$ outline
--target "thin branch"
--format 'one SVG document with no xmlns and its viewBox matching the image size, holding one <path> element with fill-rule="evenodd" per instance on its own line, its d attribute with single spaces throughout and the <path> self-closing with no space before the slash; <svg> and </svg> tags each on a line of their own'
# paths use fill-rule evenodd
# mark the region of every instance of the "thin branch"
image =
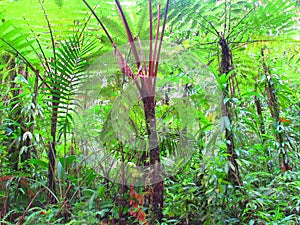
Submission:
<svg viewBox="0 0 300 225">
<path fill-rule="evenodd" d="M 142 58 L 144 69 L 146 75 L 147 73 L 147 68 L 145 54 L 142 47 L 142 44 L 139 37 L 137 37 L 138 45 L 139 43 L 140 53 Z"/>
<path fill-rule="evenodd" d="M 249 10 L 248 13 L 246 13 L 240 21 L 233 27 L 231 32 L 229 33 L 225 39 L 228 40 L 233 32 L 234 32 L 235 28 L 236 28 L 242 23 L 245 18 L 247 18 L 252 11 L 253 10 L 255 9 L 253 8 Z"/>
<path fill-rule="evenodd" d="M 211 30 L 204 25 L 199 22 L 198 24 L 210 33 L 216 36 L 216 37 L 220 37 L 216 34 Z"/>
<path fill-rule="evenodd" d="M 89 9 L 96 19 L 104 31 L 106 35 L 109 39 L 114 48 L 116 48 L 116 46 L 113 40 L 111 35 L 110 35 L 108 31 L 100 19 L 95 12 L 91 7 L 86 1 L 87 0 L 83 0 L 83 1 Z"/>
<path fill-rule="evenodd" d="M 93 14 L 92 11 L 88 18 L 84 25 L 84 26 L 79 35 L 79 37 L 82 37 L 83 35 L 83 33 L 85 29 L 87 26 L 87 25 L 91 18 Z M 95 10 L 97 6 L 95 5 L 94 10 L 93 8 L 93 12 Z"/>
<path fill-rule="evenodd" d="M 48 68 L 49 73 L 51 71 L 50 66 L 47 60 L 47 58 L 43 49 L 39 41 L 37 36 L 28 23 L 27 24 L 30 30 L 34 36 L 39 48 L 42 54 L 43 58 L 45 62 L 44 64 L 42 60 L 42 59 L 37 52 L 33 47 L 31 44 L 31 47 L 38 57 L 41 63 L 45 70 L 46 72 Z M 25 17 L 22 18 L 26 21 Z"/>
<path fill-rule="evenodd" d="M 216 33 L 219 38 L 221 38 L 221 35 L 220 34 L 212 23 L 205 18 L 204 16 L 200 15 L 200 17 L 206 21 L 212 28 Z"/>
<path fill-rule="evenodd" d="M 163 23 L 162 32 L 161 34 L 159 46 L 157 56 L 156 66 L 154 75 L 157 76 L 158 68 L 158 67 L 160 56 L 163 40 L 164 35 L 165 31 L 166 24 L 167 20 L 167 16 L 169 7 L 169 1 L 171 0 L 167 0 L 166 6 L 165 8 L 164 19 Z"/>
<path fill-rule="evenodd" d="M 223 34 L 225 34 L 227 26 L 227 0 L 225 0 L 225 7 L 224 11 L 225 15 L 225 22 L 224 27 Z"/>
<path fill-rule="evenodd" d="M 230 42 L 228 43 L 239 44 L 245 44 L 259 42 L 284 42 L 287 40 L 279 40 L 281 39 L 277 40 L 276 39 L 272 40 L 267 40 L 264 39 L 260 40 L 255 40 L 240 42 Z M 293 41 L 294 40 L 289 40 L 290 42 L 299 43 L 300 41 L 295 40 Z"/>
<path fill-rule="evenodd" d="M 167 17 L 169 6 L 169 0 L 167 0 L 167 2 L 165 8 L 164 18 L 162 31 L 161 35 L 159 48 L 158 50 L 156 66 L 155 71 L 155 77 L 157 76 L 158 70 L 158 65 L 161 51 L 163 39 L 165 31 L 165 29 L 167 21 Z M 156 81 L 156 79 L 154 79 L 152 89 L 152 93 L 155 93 Z"/>
<path fill-rule="evenodd" d="M 134 40 L 132 33 L 125 16 L 121 6 L 119 0 L 115 0 L 116 5 L 122 20 L 125 27 L 126 33 L 127 33 L 127 37 L 132 49 L 134 57 L 135 57 L 137 68 L 139 71 L 140 65 L 140 61 L 139 57 Z"/>
<path fill-rule="evenodd" d="M 241 42 L 242 41 L 244 36 L 243 33 L 244 31 L 243 30 L 239 30 L 232 39 L 232 42 Z M 242 34 L 241 36 L 240 38 L 240 34 Z M 236 41 L 237 39 L 238 41 Z M 239 40 L 238 39 L 239 37 Z"/>
<path fill-rule="evenodd" d="M 286 41 L 284 40 L 250 40 L 252 41 L 237 42 L 228 42 L 231 44 L 242 44 L 238 46 L 237 45 L 234 49 L 233 47 L 233 51 L 235 49 L 237 49 L 248 44 L 262 42 L 277 42 Z"/>
<path fill-rule="evenodd" d="M 209 45 L 216 44 L 218 40 L 216 40 L 216 41 L 204 43 L 200 43 L 196 45 L 202 45 L 200 46 L 205 45 Z"/>
<path fill-rule="evenodd" d="M 150 40 L 149 47 L 149 71 L 148 76 L 151 76 L 152 74 L 151 61 L 152 63 L 152 49 L 153 33 L 153 17 L 152 6 L 152 2 L 153 1 L 149 0 L 149 23 L 150 29 L 149 34 L 150 32 L 149 42 Z"/>
<path fill-rule="evenodd" d="M 40 4 L 46 20 L 47 21 L 47 25 L 50 33 L 51 40 L 53 53 L 54 63 L 56 64 L 56 58 L 55 43 L 53 33 L 49 19 L 45 10 L 43 4 L 41 0 L 39 0 Z M 55 75 L 56 73 L 56 66 L 55 67 Z"/>
<path fill-rule="evenodd" d="M 40 75 L 38 70 L 36 70 L 32 64 L 26 59 L 26 57 L 21 54 L 14 46 L 9 43 L 4 39 L 0 37 L 0 41 L 1 40 L 5 43 L 12 49 L 16 52 L 15 53 L 22 58 L 27 66 L 29 66 L 29 68 L 33 71 L 36 76 L 38 76 L 43 82 L 43 78 Z M 48 88 L 50 87 L 46 84 Z"/>
<path fill-rule="evenodd" d="M 83 0 L 83 1 L 89 9 L 96 19 L 104 31 L 106 35 L 109 39 L 111 43 L 115 50 L 115 53 L 118 57 L 118 61 L 119 65 L 121 68 L 122 73 L 133 79 L 134 79 L 135 83 L 136 84 L 138 89 L 140 90 L 140 86 L 135 78 L 136 78 L 133 72 L 125 60 L 123 56 L 113 40 L 112 36 L 111 36 L 106 28 L 100 19 L 95 12 L 91 7 L 86 1 L 87 0 Z"/>
<path fill-rule="evenodd" d="M 38 190 L 37 192 L 31 200 L 21 216 L 20 215 L 19 221 L 15 224 L 18 225 L 19 225 L 23 223 L 25 218 L 25 216 L 28 211 L 31 207 L 34 201 L 41 191 L 42 190 Z"/>
<path fill-rule="evenodd" d="M 156 76 L 155 72 L 154 63 L 157 59 L 158 62 L 157 56 L 157 52 L 159 37 L 160 20 L 160 4 L 158 4 L 157 22 L 156 30 L 155 43 L 154 50 L 151 63 L 152 71 L 152 73 L 148 76 Z"/>
<path fill-rule="evenodd" d="M 229 31 L 230 33 L 231 25 L 231 18 L 232 12 L 231 8 L 232 4 L 231 0 L 230 0 L 229 5 L 229 11 L 228 26 L 228 33 Z M 228 34 L 227 33 L 227 32 L 225 33 L 224 31 L 224 35 Z"/>
</svg>

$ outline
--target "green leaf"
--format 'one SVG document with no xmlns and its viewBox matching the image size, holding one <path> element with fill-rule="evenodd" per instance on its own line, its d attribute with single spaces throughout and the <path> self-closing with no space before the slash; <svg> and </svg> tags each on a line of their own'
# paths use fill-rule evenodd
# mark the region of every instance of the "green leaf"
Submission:
<svg viewBox="0 0 300 225">
<path fill-rule="evenodd" d="M 72 155 L 70 156 L 62 157 L 61 156 L 59 160 L 65 171 L 67 171 L 71 165 L 76 159 L 76 156 Z"/>
<path fill-rule="evenodd" d="M 57 164 L 57 169 L 58 177 L 60 180 L 64 180 L 65 176 L 65 172 L 64 168 L 61 163 L 60 160 Z"/>
<path fill-rule="evenodd" d="M 48 163 L 39 159 L 32 158 L 32 159 L 27 160 L 30 161 L 28 162 L 33 164 L 39 166 L 44 169 L 48 169 Z"/>
</svg>

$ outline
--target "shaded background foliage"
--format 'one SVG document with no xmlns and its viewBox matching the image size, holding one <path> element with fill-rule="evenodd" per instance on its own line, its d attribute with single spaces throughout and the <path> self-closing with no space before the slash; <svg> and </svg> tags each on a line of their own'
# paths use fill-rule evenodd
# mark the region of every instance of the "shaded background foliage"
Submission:
<svg viewBox="0 0 300 225">
<path fill-rule="evenodd" d="M 300 216 L 299 181 L 300 106 L 299 99 L 299 5 L 297 1 L 210 1 L 198 1 L 183 0 L 171 2 L 165 41 L 173 45 L 179 56 L 173 54 L 170 60 L 162 65 L 162 69 L 158 76 L 178 84 L 179 89 L 192 100 L 195 106 L 200 129 L 197 135 L 196 151 L 190 161 L 175 175 L 165 180 L 164 218 L 161 224 L 298 224 Z M 128 81 L 116 70 L 110 71 L 105 84 L 94 84 L 97 94 L 88 107 L 80 104 L 82 99 L 81 87 L 85 69 L 98 58 L 112 49 L 107 37 L 82 1 L 22 1 L 1 1 L 0 18 L 0 88 L 1 92 L 0 111 L 0 200 L 0 222 L 4 224 L 83 224 L 142 224 L 148 214 L 147 191 L 142 187 L 132 189 L 128 186 L 118 185 L 99 175 L 88 162 L 91 146 L 83 132 L 100 134 L 106 148 L 120 160 L 137 164 L 132 148 L 119 142 L 112 131 L 110 116 L 113 104 Z M 182 126 L 172 110 L 172 93 L 166 89 L 164 101 L 157 99 L 157 114 L 165 122 L 168 131 L 160 135 L 161 158 L 175 149 Z M 120 22 L 116 8 L 112 1 L 88 1 L 103 22 L 117 45 L 127 44 L 126 31 Z M 146 41 L 149 33 L 148 2 L 142 1 L 135 3 L 123 2 L 127 20 L 135 36 Z M 140 133 L 145 133 L 143 115 L 136 104 L 130 115 Z M 226 41 L 231 65 L 230 71 L 221 70 L 224 57 L 220 40 Z M 231 161 L 225 130 L 233 136 L 235 159 Z M 220 111 L 223 104 L 228 106 L 231 116 L 230 125 Z M 93 119 L 91 128 L 80 126 L 79 119 Z M 218 90 L 226 90 L 227 86 L 234 90 L 221 102 L 222 95 Z M 85 118 L 76 116 L 83 109 L 90 115 Z M 235 183 L 235 177 L 237 171 L 241 183 Z M 203 77 L 209 78 L 210 85 L 203 81 Z M 155 5 L 160 2 L 163 6 L 165 1 L 152 1 Z M 107 161 L 105 169 L 114 163 Z M 108 176 L 113 171 L 105 170 Z M 157 15 L 156 7 L 153 15 Z"/>
</svg>

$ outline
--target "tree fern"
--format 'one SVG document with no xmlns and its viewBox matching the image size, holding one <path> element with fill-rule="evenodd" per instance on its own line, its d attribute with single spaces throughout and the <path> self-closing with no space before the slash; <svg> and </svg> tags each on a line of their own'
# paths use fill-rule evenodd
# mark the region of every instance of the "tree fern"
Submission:
<svg viewBox="0 0 300 225">
<path fill-rule="evenodd" d="M 211 33 L 209 40 L 208 39 L 202 40 L 202 42 L 215 40 L 216 35 L 222 35 L 228 39 L 230 36 L 229 42 L 236 41 L 245 41 L 250 39 L 254 35 L 276 35 L 290 31 L 293 26 L 296 10 L 294 1 L 281 1 L 283 0 L 270 1 L 266 0 L 259 3 L 255 1 L 230 1 L 226 0 L 220 1 L 198 1 L 184 0 L 182 1 L 174 2 L 172 6 L 175 9 L 170 12 L 170 22 L 172 26 L 178 27 L 182 30 L 190 30 L 194 33 L 198 31 L 204 34 Z M 176 9 L 180 7 L 180 12 Z"/>
<path fill-rule="evenodd" d="M 28 57 L 30 58 L 32 57 L 31 52 L 32 54 L 32 44 L 36 41 L 32 39 L 31 39 L 29 34 L 26 34 L 22 29 L 15 27 L 13 23 L 8 21 L 3 22 L 2 25 L 0 21 L 0 34 L 1 32 L 0 41 L 0 47 L 6 51 L 11 53 L 14 55 L 19 55 L 23 60 L 28 62 L 29 61 Z M 17 28 L 19 32 L 15 32 Z"/>
<path fill-rule="evenodd" d="M 10 23 L 10 29 L 15 29 L 15 33 L 21 33 L 22 35 L 26 35 L 29 40 L 38 38 L 43 49 L 47 53 L 51 48 L 51 39 L 49 39 L 49 29 L 47 25 L 47 21 L 45 19 L 45 14 L 46 14 L 53 28 L 53 36 L 56 42 L 61 40 L 65 40 L 73 35 L 74 33 L 83 31 L 86 35 L 94 36 L 93 32 L 97 27 L 96 21 L 93 19 L 89 19 L 90 15 L 83 4 L 78 0 L 66 1 L 50 0 L 52 1 L 26 0 L 21 0 L 19 1 L 1 1 L 0 6 L 2 13 L 2 19 Z M 43 12 L 42 7 L 44 8 L 45 12 Z"/>
</svg>

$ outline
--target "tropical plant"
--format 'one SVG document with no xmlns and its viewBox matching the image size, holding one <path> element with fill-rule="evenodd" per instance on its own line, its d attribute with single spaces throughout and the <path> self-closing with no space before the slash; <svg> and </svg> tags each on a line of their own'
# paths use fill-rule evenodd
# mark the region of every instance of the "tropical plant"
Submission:
<svg viewBox="0 0 300 225">
<path fill-rule="evenodd" d="M 32 1 L 0 1 L 0 224 L 225 224 L 298 224 L 300 220 L 299 179 L 299 90 L 299 1 L 274 0 L 246 1 L 233 0 L 129 1 L 86 0 L 82 1 Z"/>
<path fill-rule="evenodd" d="M 144 165 L 150 165 L 153 170 L 150 174 L 150 183 L 149 190 L 150 196 L 149 203 L 150 203 L 148 223 L 153 224 L 162 220 L 163 194 L 163 182 L 159 180 L 162 175 L 160 152 L 158 141 L 156 125 L 155 100 L 156 79 L 158 72 L 158 66 L 167 17 L 169 1 L 167 1 L 163 17 L 162 30 L 160 31 L 161 24 L 160 23 L 160 3 L 158 6 L 158 10 L 157 27 L 154 34 L 153 31 L 153 21 L 152 2 L 149 1 L 149 58 L 145 59 L 145 54 L 141 45 L 139 42 L 139 37 L 136 37 L 137 43 L 134 38 L 130 27 L 128 23 L 120 2 L 116 0 L 115 2 L 126 32 L 127 37 L 137 68 L 135 73 L 132 68 L 125 60 L 123 55 L 115 43 L 113 38 L 101 20 L 92 9 L 86 1 L 84 1 L 85 3 L 97 19 L 100 25 L 106 34 L 115 50 L 118 60 L 124 78 L 126 76 L 134 80 L 135 83 L 143 102 L 147 134 L 149 141 L 149 161 L 145 159 L 147 156 L 143 153 L 141 160 Z M 141 56 L 139 53 L 140 50 Z"/>
</svg>

